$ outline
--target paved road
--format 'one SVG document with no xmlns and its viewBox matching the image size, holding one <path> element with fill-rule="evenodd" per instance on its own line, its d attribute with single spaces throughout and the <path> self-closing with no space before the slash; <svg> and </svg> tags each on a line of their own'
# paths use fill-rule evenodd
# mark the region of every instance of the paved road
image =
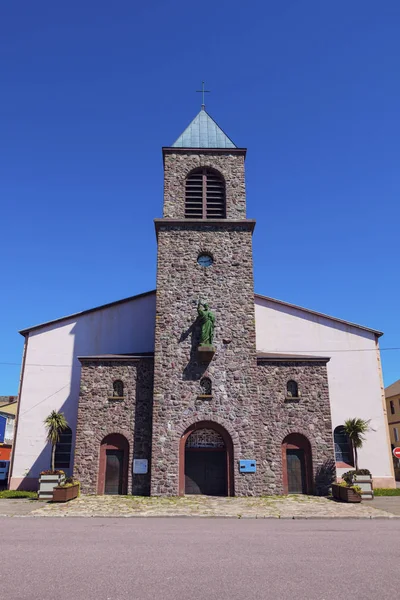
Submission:
<svg viewBox="0 0 400 600">
<path fill-rule="evenodd" d="M 337 520 L 321 521 L 172 518 L 139 519 L 63 518 L 45 519 L 27 518 L 0 518 L 2 541 L 1 582 L 1 598 L 9 600 L 148 600 L 174 600 L 182 598 L 193 600 L 328 600 L 352 596 L 364 600 L 388 600 L 398 596 L 398 543 L 400 532 L 400 520 Z"/>
<path fill-rule="evenodd" d="M 370 501 L 373 507 L 379 509 L 389 512 L 395 515 L 400 516 L 400 496 L 376 496 L 373 501 Z"/>
</svg>

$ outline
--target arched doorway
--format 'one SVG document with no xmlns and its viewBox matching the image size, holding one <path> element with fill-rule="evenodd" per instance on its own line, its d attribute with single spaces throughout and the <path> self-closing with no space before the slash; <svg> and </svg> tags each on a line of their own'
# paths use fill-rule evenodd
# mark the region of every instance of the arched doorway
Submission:
<svg viewBox="0 0 400 600">
<path fill-rule="evenodd" d="M 200 494 L 216 496 L 233 496 L 233 447 L 231 437 L 224 428 L 214 422 L 203 421 L 194 424 L 186 430 L 181 439 L 180 446 L 179 491 L 179 495 L 190 494 Z"/>
<path fill-rule="evenodd" d="M 127 494 L 128 476 L 129 448 L 129 444 L 126 438 L 120 434 L 110 434 L 104 438 L 101 444 L 100 451 L 99 476 L 98 481 L 98 494 L 106 494 L 110 495 Z"/>
<path fill-rule="evenodd" d="M 311 494 L 313 491 L 312 458 L 311 447 L 307 438 L 300 434 L 294 433 L 285 437 L 282 444 L 283 489 L 285 494 Z"/>
</svg>

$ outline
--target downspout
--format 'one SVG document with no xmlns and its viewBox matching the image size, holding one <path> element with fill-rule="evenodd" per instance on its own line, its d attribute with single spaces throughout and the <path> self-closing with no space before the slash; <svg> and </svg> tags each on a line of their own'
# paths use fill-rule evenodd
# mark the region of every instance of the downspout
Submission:
<svg viewBox="0 0 400 600">
<path fill-rule="evenodd" d="M 8 487 L 9 489 L 12 476 L 14 463 L 14 459 L 17 440 L 18 425 L 19 421 L 19 416 L 21 404 L 21 400 L 22 388 L 25 370 L 25 366 L 27 351 L 28 341 L 29 337 L 29 333 L 23 335 L 25 339 L 23 353 L 22 362 L 20 374 L 19 385 L 17 401 L 18 402 L 17 411 L 14 428 L 14 437 L 11 452 L 11 458 L 9 475 L 8 480 Z"/>
</svg>

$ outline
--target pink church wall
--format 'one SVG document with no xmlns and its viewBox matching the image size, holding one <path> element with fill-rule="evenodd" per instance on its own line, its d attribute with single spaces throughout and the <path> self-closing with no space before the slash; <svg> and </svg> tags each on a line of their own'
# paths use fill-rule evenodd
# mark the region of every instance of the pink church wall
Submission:
<svg viewBox="0 0 400 600">
<path fill-rule="evenodd" d="M 10 484 L 11 489 L 23 488 L 34 489 L 37 485 L 37 479 L 41 470 L 48 469 L 50 465 L 50 447 L 46 442 L 43 421 L 52 410 L 63 410 L 74 434 L 76 429 L 77 407 L 79 394 L 80 366 L 77 356 L 113 353 L 153 352 L 154 348 L 155 294 L 152 294 L 44 327 L 30 334 L 27 345 L 25 371 L 22 385 L 19 418 L 12 477 Z"/>
<path fill-rule="evenodd" d="M 380 374 L 379 354 L 376 349 L 376 334 L 358 328 L 266 299 L 256 297 L 255 305 L 257 350 L 264 352 L 277 352 L 291 354 L 299 353 L 313 355 L 330 356 L 331 360 L 327 365 L 333 429 L 343 424 L 346 419 L 356 417 L 371 419 L 371 430 L 359 455 L 360 468 L 369 468 L 374 477 L 375 483 L 382 487 L 394 487 L 392 464 L 389 450 L 385 406 L 383 401 Z M 348 469 L 338 469 L 339 476 Z"/>
</svg>

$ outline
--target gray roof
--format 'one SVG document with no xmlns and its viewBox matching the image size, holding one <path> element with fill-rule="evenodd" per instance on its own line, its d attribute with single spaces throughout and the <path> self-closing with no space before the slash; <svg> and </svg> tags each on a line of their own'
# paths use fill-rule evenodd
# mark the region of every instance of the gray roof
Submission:
<svg viewBox="0 0 400 600">
<path fill-rule="evenodd" d="M 329 362 L 331 357 L 313 355 L 291 354 L 273 353 L 257 352 L 257 359 L 265 361 L 296 362 Z"/>
<path fill-rule="evenodd" d="M 145 358 L 154 358 L 154 352 L 143 352 L 145 353 L 123 354 L 105 354 L 99 355 L 77 356 L 78 360 L 83 361 L 113 361 L 111 360 L 124 361 L 135 360 Z"/>
<path fill-rule="evenodd" d="M 235 148 L 237 147 L 205 110 L 203 107 L 198 114 L 184 131 L 172 145 L 172 147 L 189 148 Z"/>
</svg>

